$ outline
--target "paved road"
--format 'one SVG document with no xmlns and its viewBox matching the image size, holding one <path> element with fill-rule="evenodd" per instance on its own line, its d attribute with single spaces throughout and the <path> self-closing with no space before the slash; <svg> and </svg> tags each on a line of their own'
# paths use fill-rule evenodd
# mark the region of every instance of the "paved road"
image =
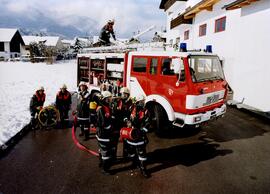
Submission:
<svg viewBox="0 0 270 194">
<path fill-rule="evenodd" d="M 149 169 L 152 176 L 148 179 L 143 178 L 138 171 L 130 169 L 130 163 L 121 163 L 114 166 L 115 175 L 106 176 L 100 173 L 97 158 L 79 150 L 72 142 L 71 129 L 59 129 L 43 131 L 30 132 L 6 155 L 0 159 L 0 193 L 6 194 L 21 193 L 104 193 L 196 193 L 270 193 L 270 127 L 269 122 L 230 107 L 225 117 L 204 127 L 200 133 L 193 135 L 180 130 L 171 132 L 166 138 L 160 139 L 153 134 L 149 134 L 150 144 L 148 145 Z M 96 140 L 92 139 L 85 144 L 94 149 L 97 149 Z"/>
</svg>

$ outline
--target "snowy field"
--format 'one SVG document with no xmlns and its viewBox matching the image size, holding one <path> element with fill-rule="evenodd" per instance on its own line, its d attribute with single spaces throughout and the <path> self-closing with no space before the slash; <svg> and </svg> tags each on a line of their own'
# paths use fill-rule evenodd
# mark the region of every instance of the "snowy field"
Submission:
<svg viewBox="0 0 270 194">
<path fill-rule="evenodd" d="M 49 65 L 45 63 L 16 62 L 0 62 L 0 146 L 6 142 L 25 126 L 30 120 L 29 106 L 31 98 L 39 86 L 44 86 L 46 95 L 45 106 L 54 103 L 56 95 L 63 82 L 68 86 L 68 90 L 72 91 L 76 91 L 76 83 L 77 75 L 76 60 L 72 60 L 70 61 L 65 61 Z"/>
</svg>

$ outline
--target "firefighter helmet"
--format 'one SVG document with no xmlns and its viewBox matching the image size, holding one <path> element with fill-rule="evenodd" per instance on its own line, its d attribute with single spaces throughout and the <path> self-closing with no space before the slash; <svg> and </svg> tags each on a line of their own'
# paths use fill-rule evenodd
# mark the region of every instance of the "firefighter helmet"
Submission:
<svg viewBox="0 0 270 194">
<path fill-rule="evenodd" d="M 79 83 L 79 87 L 83 85 L 86 87 L 87 87 L 87 83 L 82 81 Z"/>
<path fill-rule="evenodd" d="M 61 88 L 62 89 L 67 89 L 67 88 L 66 84 L 63 84 Z"/>
<path fill-rule="evenodd" d="M 145 100 L 145 97 L 143 95 L 139 95 L 136 99 L 137 102 Z"/>
<path fill-rule="evenodd" d="M 112 97 L 112 96 L 111 92 L 107 91 L 103 91 L 102 93 L 102 97 L 103 99 L 107 98 Z"/>
<path fill-rule="evenodd" d="M 38 89 L 38 91 L 44 91 L 44 87 L 42 86 L 41 85 Z"/>
<path fill-rule="evenodd" d="M 126 87 L 122 87 L 124 88 L 121 88 L 120 93 L 122 94 L 123 93 L 130 94 L 130 90 Z"/>
<path fill-rule="evenodd" d="M 114 24 L 115 20 L 113 19 L 111 19 L 106 22 L 109 24 Z"/>
</svg>

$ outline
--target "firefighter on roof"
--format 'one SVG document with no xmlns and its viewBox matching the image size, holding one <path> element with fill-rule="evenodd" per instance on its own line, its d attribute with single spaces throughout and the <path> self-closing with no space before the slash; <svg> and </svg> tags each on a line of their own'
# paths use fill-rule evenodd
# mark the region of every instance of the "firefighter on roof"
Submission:
<svg viewBox="0 0 270 194">
<path fill-rule="evenodd" d="M 106 174 L 110 174 L 109 170 L 112 164 L 112 152 L 113 147 L 112 142 L 112 137 L 113 129 L 110 105 L 112 98 L 112 94 L 108 91 L 103 91 L 102 94 L 102 99 L 100 103 L 102 105 L 97 108 L 97 133 L 96 137 L 98 141 L 100 160 L 100 165 L 98 166 L 102 167 L 102 172 Z"/>
<path fill-rule="evenodd" d="M 113 38 L 115 41 L 116 39 L 113 27 L 114 23 L 114 20 L 109 20 L 107 23 L 101 30 L 99 38 L 103 45 L 108 46 L 112 45 L 111 44 L 110 39 L 111 34 Z"/>
<path fill-rule="evenodd" d="M 132 159 L 134 168 L 135 167 L 139 167 L 143 176 L 148 177 L 149 177 L 149 175 L 146 168 L 146 159 L 147 161 L 146 152 L 146 146 L 148 142 L 148 139 L 146 135 L 147 132 L 150 124 L 149 120 L 148 113 L 145 107 L 145 100 L 144 96 L 140 96 L 136 99 L 136 103 L 132 106 L 131 114 L 128 122 L 127 123 L 128 128 L 124 129 L 126 128 L 121 129 L 121 138 L 127 139 L 126 140 L 127 146 L 127 150 L 129 158 Z M 125 135 L 130 134 L 128 137 Z"/>
<path fill-rule="evenodd" d="M 65 121 L 68 121 L 68 113 L 70 109 L 71 105 L 71 95 L 69 91 L 68 92 L 67 87 L 64 83 L 63 85 L 60 89 L 56 96 L 56 107 L 59 111 L 60 113 L 61 124 L 63 128 Z"/>
<path fill-rule="evenodd" d="M 31 99 L 30 104 L 31 121 L 30 124 L 32 129 L 34 129 L 35 128 L 38 121 L 37 122 L 37 117 L 40 111 L 43 107 L 45 101 L 46 95 L 44 92 L 44 87 L 40 86 L 42 87 L 39 87 Z"/>
<path fill-rule="evenodd" d="M 87 84 L 83 82 L 82 81 L 79 85 L 79 89 L 78 100 L 77 110 L 78 116 L 78 123 L 81 129 L 80 137 L 81 136 L 85 136 L 85 139 L 83 140 L 88 140 L 89 138 L 89 97 L 90 95 L 88 91 L 87 90 Z"/>
</svg>

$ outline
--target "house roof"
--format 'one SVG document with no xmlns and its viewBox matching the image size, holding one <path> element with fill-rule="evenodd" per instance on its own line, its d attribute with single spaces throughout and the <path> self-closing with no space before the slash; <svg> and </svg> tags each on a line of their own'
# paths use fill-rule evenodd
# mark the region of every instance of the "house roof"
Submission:
<svg viewBox="0 0 270 194">
<path fill-rule="evenodd" d="M 184 14 L 184 18 L 186 19 L 190 19 L 195 17 L 196 14 L 204 10 L 212 11 L 213 7 L 214 4 L 220 1 L 221 0 L 203 0 L 201 1 L 192 7 L 188 9 L 187 10 Z"/>
<path fill-rule="evenodd" d="M 250 4 L 255 2 L 260 0 L 237 0 L 233 2 L 224 6 L 223 9 L 225 8 L 227 10 L 231 10 L 240 8 L 244 6 L 250 5 Z"/>
<path fill-rule="evenodd" d="M 160 9 L 164 9 L 166 7 L 164 7 L 166 2 L 169 0 L 161 0 L 160 6 L 159 7 Z"/>
<path fill-rule="evenodd" d="M 45 45 L 48 46 L 56 46 L 60 38 L 61 37 L 55 36 L 22 36 L 23 39 L 25 43 L 25 45 L 30 45 L 31 42 L 40 42 L 45 41 Z"/>
<path fill-rule="evenodd" d="M 64 39 L 60 41 L 64 44 L 67 44 L 74 45 L 75 41 L 76 40 L 72 40 Z"/>
<path fill-rule="evenodd" d="M 159 8 L 161 9 L 165 9 L 166 10 L 170 8 L 168 7 L 170 7 L 177 1 L 188 1 L 186 0 L 161 0 L 161 2 Z"/>
<path fill-rule="evenodd" d="M 10 42 L 13 37 L 18 30 L 13 28 L 0 28 L 0 42 Z"/>
</svg>

